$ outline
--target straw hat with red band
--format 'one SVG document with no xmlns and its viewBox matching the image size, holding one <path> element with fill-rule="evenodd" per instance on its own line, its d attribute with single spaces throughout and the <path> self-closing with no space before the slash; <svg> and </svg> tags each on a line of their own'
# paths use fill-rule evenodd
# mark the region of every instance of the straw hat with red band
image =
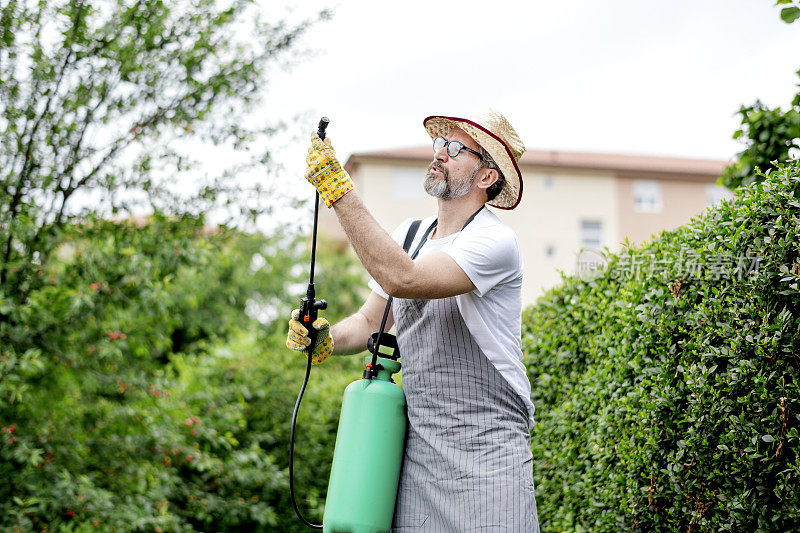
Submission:
<svg viewBox="0 0 800 533">
<path fill-rule="evenodd" d="M 526 149 L 516 132 L 505 117 L 496 111 L 491 110 L 473 118 L 464 118 L 445 116 L 428 116 L 423 123 L 431 138 L 447 136 L 453 127 L 458 127 L 471 137 L 490 154 L 501 170 L 506 180 L 505 185 L 497 197 L 487 203 L 495 207 L 509 210 L 515 208 L 521 201 L 523 186 L 521 173 L 517 162 Z"/>
</svg>

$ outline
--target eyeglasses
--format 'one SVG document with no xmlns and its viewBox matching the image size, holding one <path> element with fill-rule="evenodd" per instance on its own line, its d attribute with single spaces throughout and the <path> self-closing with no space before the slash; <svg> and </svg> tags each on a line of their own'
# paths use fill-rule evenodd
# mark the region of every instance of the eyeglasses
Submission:
<svg viewBox="0 0 800 533">
<path fill-rule="evenodd" d="M 454 158 L 458 156 L 462 149 L 475 155 L 483 161 L 483 157 L 480 153 L 465 146 L 461 143 L 453 140 L 449 141 L 441 137 L 435 137 L 433 140 L 433 146 L 434 152 L 437 152 L 446 146 L 448 156 Z"/>
</svg>

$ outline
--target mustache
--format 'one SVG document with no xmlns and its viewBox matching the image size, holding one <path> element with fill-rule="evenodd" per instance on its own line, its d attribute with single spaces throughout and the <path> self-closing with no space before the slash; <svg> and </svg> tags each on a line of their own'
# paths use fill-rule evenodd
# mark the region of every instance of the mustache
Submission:
<svg viewBox="0 0 800 533">
<path fill-rule="evenodd" d="M 428 172 L 435 168 L 443 173 L 444 176 L 447 177 L 447 171 L 443 164 L 439 161 L 438 160 L 434 160 L 429 166 L 428 168 Z"/>
</svg>

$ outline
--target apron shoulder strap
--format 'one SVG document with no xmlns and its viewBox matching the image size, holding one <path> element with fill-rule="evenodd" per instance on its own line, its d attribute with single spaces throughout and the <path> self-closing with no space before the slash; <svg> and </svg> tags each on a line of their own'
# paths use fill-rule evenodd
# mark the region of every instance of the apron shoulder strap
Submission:
<svg viewBox="0 0 800 533">
<path fill-rule="evenodd" d="M 421 223 L 421 220 L 414 220 L 411 224 L 409 228 L 403 245 L 403 249 L 408 252 L 415 236 Z"/>
</svg>

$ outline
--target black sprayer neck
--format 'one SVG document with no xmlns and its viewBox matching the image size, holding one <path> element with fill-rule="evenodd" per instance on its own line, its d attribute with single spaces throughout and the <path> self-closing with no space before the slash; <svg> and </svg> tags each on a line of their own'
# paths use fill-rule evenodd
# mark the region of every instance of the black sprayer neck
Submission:
<svg viewBox="0 0 800 533">
<path fill-rule="evenodd" d="M 319 207 L 319 193 L 317 192 L 315 196 L 315 201 L 314 216 L 312 238 L 311 260 L 309 278 L 309 291 L 313 291 L 314 276 L 315 270 L 316 251 L 317 243 L 317 231 Z M 309 298 L 313 298 L 313 296 L 309 296 Z"/>
<path fill-rule="evenodd" d="M 309 279 L 309 286 L 307 292 L 307 297 L 313 301 L 314 295 L 314 290 L 313 286 L 314 280 L 315 265 L 317 242 L 318 212 L 319 214 L 319 201 L 320 197 L 318 191 L 315 195 L 315 203 L 313 224 L 312 239 L 311 259 Z M 330 120 L 326 117 L 322 117 L 318 125 L 317 135 L 324 141 L 326 134 L 326 128 L 328 127 Z"/>
</svg>

